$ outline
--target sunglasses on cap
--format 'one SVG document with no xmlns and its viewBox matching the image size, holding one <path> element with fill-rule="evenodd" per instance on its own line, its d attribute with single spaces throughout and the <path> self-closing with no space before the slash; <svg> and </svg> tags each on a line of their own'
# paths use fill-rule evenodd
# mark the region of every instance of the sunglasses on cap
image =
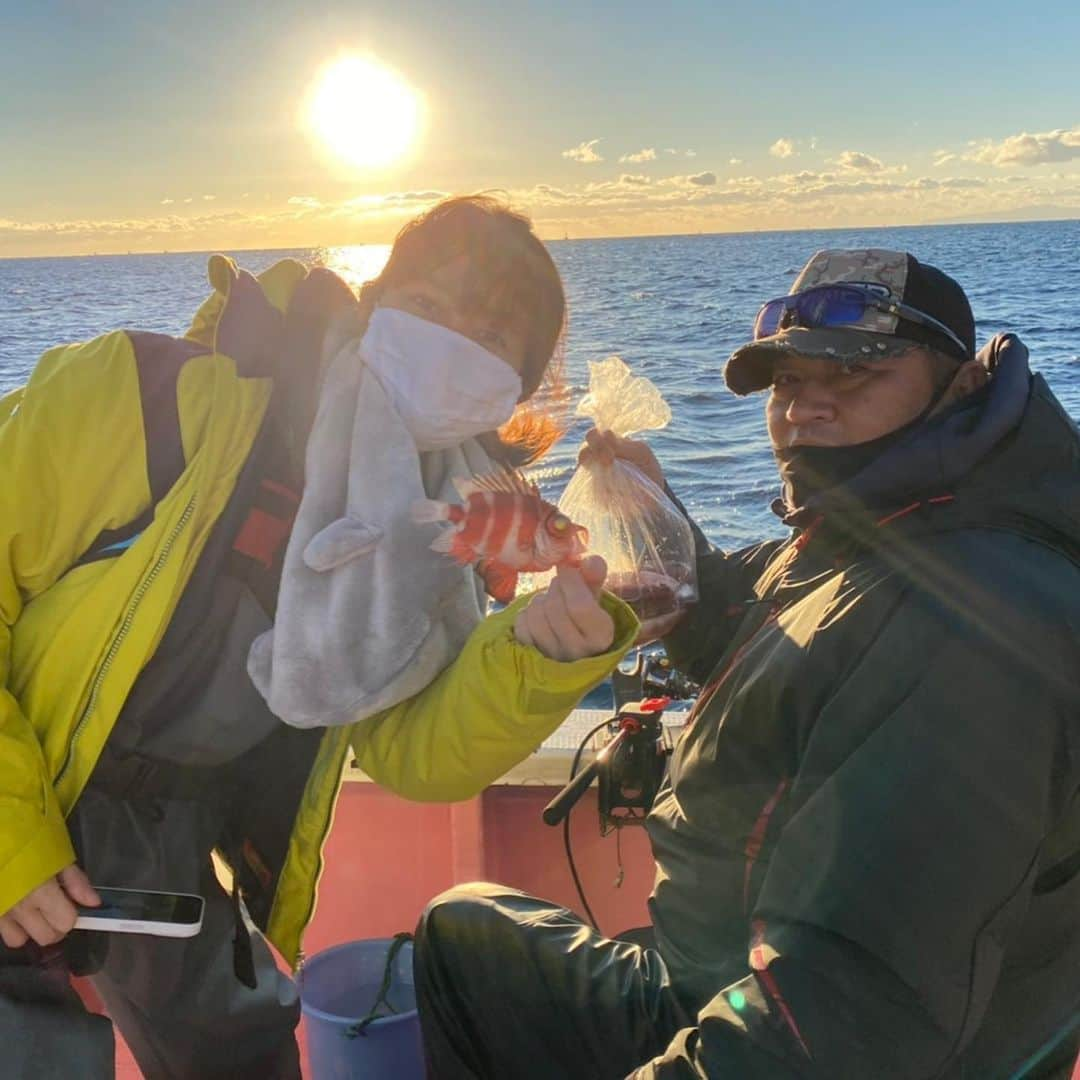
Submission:
<svg viewBox="0 0 1080 1080">
<path fill-rule="evenodd" d="M 858 284 L 834 284 L 814 287 L 801 292 L 771 300 L 762 305 L 755 319 L 753 338 L 757 341 L 793 327 L 819 329 L 866 326 L 862 324 L 868 310 L 882 311 L 908 322 L 928 328 L 942 335 L 954 344 L 964 358 L 969 358 L 969 351 L 957 334 L 937 319 L 897 301 L 882 287 Z"/>
</svg>

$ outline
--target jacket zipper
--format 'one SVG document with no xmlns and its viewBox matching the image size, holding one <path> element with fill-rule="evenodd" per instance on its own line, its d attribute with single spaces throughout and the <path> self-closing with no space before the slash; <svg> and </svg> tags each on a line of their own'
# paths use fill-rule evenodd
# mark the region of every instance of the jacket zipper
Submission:
<svg viewBox="0 0 1080 1080">
<path fill-rule="evenodd" d="M 303 937 L 313 917 L 316 904 L 318 888 L 325 863 L 323 852 L 325 843 L 334 822 L 336 809 L 340 795 L 339 791 L 332 804 L 319 838 L 317 847 L 318 857 L 308 905 L 298 931 L 298 948 L 293 970 L 298 979 L 302 978 L 303 968 L 307 958 L 303 948 Z M 339 786 L 341 781 L 339 773 Z"/>
<path fill-rule="evenodd" d="M 193 513 L 195 500 L 193 496 L 166 541 L 153 566 L 147 575 L 140 583 L 126 610 L 123 620 L 95 677 L 92 685 L 89 699 L 72 733 L 64 763 L 54 781 L 54 786 L 59 786 L 73 761 L 76 743 L 90 715 L 96 706 L 102 684 L 129 630 L 139 603 L 160 572 L 178 536 L 186 526 Z"/>
</svg>

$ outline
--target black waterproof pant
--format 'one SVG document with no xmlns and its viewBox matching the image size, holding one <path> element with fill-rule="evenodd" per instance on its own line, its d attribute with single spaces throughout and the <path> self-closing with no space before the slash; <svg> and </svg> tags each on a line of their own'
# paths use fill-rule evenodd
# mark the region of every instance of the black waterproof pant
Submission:
<svg viewBox="0 0 1080 1080">
<path fill-rule="evenodd" d="M 277 969 L 271 950 L 257 930 L 250 934 L 255 987 L 243 986 L 235 972 L 233 940 L 237 933 L 237 913 L 214 873 L 209 855 L 222 828 L 221 808 L 212 801 L 149 799 L 139 803 L 125 802 L 89 786 L 68 821 L 82 865 L 96 883 L 199 894 L 205 901 L 202 928 L 196 936 L 182 939 L 120 934 L 104 934 L 107 950 L 92 982 L 146 1077 L 152 1080 L 300 1080 L 299 1054 L 294 1032 L 300 1016 L 299 995 L 293 981 Z"/>
<path fill-rule="evenodd" d="M 158 800 L 130 803 L 118 799 L 88 786 L 68 821 L 81 864 L 95 884 L 196 893 L 206 898 L 202 927 L 195 937 L 178 939 L 131 934 L 72 935 L 68 947 L 90 943 L 92 982 L 148 1080 L 299 1080 L 301 1073 L 295 1030 L 300 1014 L 299 996 L 292 980 L 278 970 L 268 945 L 250 925 L 254 988 L 241 983 L 235 972 L 236 911 L 214 876 L 209 855 L 221 828 L 220 811 L 210 803 Z M 0 1078 L 7 1080 L 107 1080 L 114 1075 L 114 1040 L 110 1020 L 87 1013 L 61 965 L 42 967 L 23 953 L 0 949 Z"/>
<path fill-rule="evenodd" d="M 115 1049 L 112 1025 L 108 1018 L 89 1013 L 71 984 L 61 951 L 51 948 L 47 960 L 40 950 L 30 948 L 10 950 L 0 943 L 0 1075 L 7 1080 L 113 1080 L 115 1073 Z"/>
<path fill-rule="evenodd" d="M 565 908 L 499 885 L 477 884 L 455 888 L 437 897 L 427 908 L 417 930 L 414 958 L 418 1003 L 431 1080 L 470 1080 L 476 1078 L 559 1080 L 621 1078 L 663 1052 L 676 1032 L 696 1022 L 672 992 L 667 970 L 657 950 L 603 937 Z"/>
</svg>

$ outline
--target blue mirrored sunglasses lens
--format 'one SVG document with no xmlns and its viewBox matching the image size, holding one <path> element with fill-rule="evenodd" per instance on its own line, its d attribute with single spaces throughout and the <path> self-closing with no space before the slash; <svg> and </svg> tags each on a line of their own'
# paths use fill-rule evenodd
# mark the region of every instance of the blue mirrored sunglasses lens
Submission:
<svg viewBox="0 0 1080 1080">
<path fill-rule="evenodd" d="M 798 306 L 799 314 L 807 325 L 815 327 L 827 327 L 848 324 L 859 321 L 865 311 L 866 305 L 864 296 L 856 290 L 840 288 L 824 288 L 810 291 L 803 295 Z"/>
<path fill-rule="evenodd" d="M 793 312 L 798 316 L 795 320 L 787 320 L 789 324 L 810 328 L 824 328 L 854 324 L 862 318 L 867 306 L 867 299 L 861 291 L 851 288 L 826 286 L 768 302 L 759 312 L 754 329 L 754 339 L 758 340 L 776 333 L 784 326 L 786 313 Z"/>
<path fill-rule="evenodd" d="M 770 336 L 776 333 L 779 326 L 781 317 L 787 308 L 786 299 L 778 299 L 766 303 L 759 312 L 755 322 L 754 331 L 754 341 Z"/>
</svg>

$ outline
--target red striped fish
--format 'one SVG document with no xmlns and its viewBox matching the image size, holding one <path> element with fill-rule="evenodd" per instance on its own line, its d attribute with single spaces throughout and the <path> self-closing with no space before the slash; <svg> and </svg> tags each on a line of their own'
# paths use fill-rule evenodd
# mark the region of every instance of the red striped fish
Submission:
<svg viewBox="0 0 1080 1080">
<path fill-rule="evenodd" d="M 413 505 L 413 520 L 420 523 L 449 522 L 450 526 L 430 545 L 433 550 L 450 554 L 461 566 L 476 563 L 490 596 L 505 604 L 513 598 L 520 572 L 542 572 L 564 563 L 576 564 L 584 556 L 588 540 L 588 530 L 574 523 L 541 497 L 537 487 L 515 472 L 503 471 L 479 477 L 453 481 L 464 505 L 425 500 Z"/>
</svg>

